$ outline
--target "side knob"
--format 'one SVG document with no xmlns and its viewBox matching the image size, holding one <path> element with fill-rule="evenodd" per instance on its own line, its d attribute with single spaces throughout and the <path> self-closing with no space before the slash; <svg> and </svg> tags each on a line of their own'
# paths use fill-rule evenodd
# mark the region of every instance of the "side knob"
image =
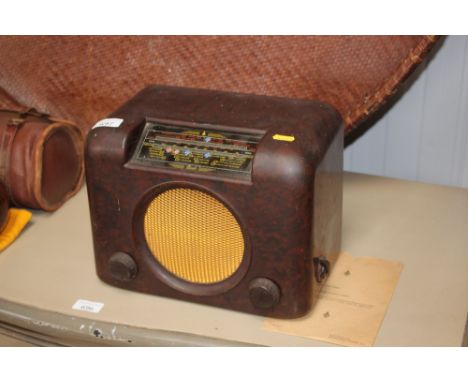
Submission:
<svg viewBox="0 0 468 382">
<path fill-rule="evenodd" d="M 123 252 L 117 252 L 112 255 L 108 261 L 108 266 L 111 274 L 114 279 L 121 281 L 129 281 L 135 278 L 137 274 L 138 270 L 137 265 L 133 258 L 129 255 Z"/>
<path fill-rule="evenodd" d="M 250 299 L 252 303 L 255 307 L 263 310 L 270 309 L 277 305 L 280 300 L 280 290 L 278 286 L 272 281 L 266 278 L 256 278 L 250 283 L 249 288 L 249 293 Z"/>
<path fill-rule="evenodd" d="M 320 283 L 324 281 L 328 276 L 330 272 L 330 262 L 323 256 L 319 256 L 321 257 L 315 257 L 313 258 L 314 270 L 315 277 L 317 282 Z"/>
</svg>

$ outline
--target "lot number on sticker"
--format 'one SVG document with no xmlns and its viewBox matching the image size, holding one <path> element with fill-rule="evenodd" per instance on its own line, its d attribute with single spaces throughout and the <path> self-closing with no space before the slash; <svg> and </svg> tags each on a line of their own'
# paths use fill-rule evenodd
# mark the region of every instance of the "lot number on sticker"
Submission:
<svg viewBox="0 0 468 382">
<path fill-rule="evenodd" d="M 94 313 L 99 313 L 103 307 L 105 305 L 102 303 L 79 299 L 79 300 L 76 301 L 72 307 L 72 309 L 76 310 L 89 312 Z"/>
<path fill-rule="evenodd" d="M 123 120 L 124 119 L 118 118 L 109 118 L 98 121 L 92 128 L 92 129 L 102 127 L 107 127 L 118 128 L 122 124 Z"/>
</svg>

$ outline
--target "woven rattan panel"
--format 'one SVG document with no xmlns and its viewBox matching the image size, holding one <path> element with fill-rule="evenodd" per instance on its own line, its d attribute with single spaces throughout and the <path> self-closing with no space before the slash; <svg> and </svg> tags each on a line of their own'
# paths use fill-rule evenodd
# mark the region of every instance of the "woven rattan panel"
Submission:
<svg viewBox="0 0 468 382">
<path fill-rule="evenodd" d="M 21 104 L 20 104 L 4 90 L 5 89 L 0 88 L 0 109 L 16 109 L 21 108 Z"/>
<path fill-rule="evenodd" d="M 299 98 L 316 99 L 330 103 L 341 112 L 349 132 L 380 106 L 392 94 L 432 47 L 437 38 L 426 36 L 217 36 L 158 36 L 152 37 L 36 36 L 0 37 L 0 86 L 21 103 L 73 120 L 86 130 L 98 119 L 108 114 L 147 84 L 165 84 Z"/>
</svg>

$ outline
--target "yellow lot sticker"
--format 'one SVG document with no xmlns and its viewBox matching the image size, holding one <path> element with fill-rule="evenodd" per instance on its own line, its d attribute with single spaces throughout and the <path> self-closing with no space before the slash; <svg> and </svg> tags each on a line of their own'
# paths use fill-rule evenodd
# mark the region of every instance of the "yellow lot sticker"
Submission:
<svg viewBox="0 0 468 382">
<path fill-rule="evenodd" d="M 293 142 L 295 139 L 295 137 L 290 135 L 274 134 L 273 137 L 274 140 L 277 140 L 289 142 Z"/>
</svg>

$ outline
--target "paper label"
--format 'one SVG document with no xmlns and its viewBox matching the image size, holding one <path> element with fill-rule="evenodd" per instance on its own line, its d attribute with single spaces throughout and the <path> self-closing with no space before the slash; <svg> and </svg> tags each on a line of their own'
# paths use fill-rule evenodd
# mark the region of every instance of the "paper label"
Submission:
<svg viewBox="0 0 468 382">
<path fill-rule="evenodd" d="M 78 299 L 71 308 L 75 310 L 90 312 L 93 313 L 99 313 L 103 307 L 104 303 L 90 301 L 86 300 Z"/>
<path fill-rule="evenodd" d="M 384 317 L 403 267 L 402 263 L 369 257 L 353 257 L 344 251 L 338 258 L 325 285 L 322 289 L 315 305 L 310 313 L 304 317 L 293 320 L 265 319 L 264 328 L 271 331 L 309 338 L 333 343 L 346 346 L 372 346 L 377 336 Z"/>
<path fill-rule="evenodd" d="M 102 127 L 107 127 L 118 128 L 122 124 L 123 120 L 124 119 L 118 118 L 107 118 L 97 122 L 92 128 L 92 129 Z"/>
</svg>

